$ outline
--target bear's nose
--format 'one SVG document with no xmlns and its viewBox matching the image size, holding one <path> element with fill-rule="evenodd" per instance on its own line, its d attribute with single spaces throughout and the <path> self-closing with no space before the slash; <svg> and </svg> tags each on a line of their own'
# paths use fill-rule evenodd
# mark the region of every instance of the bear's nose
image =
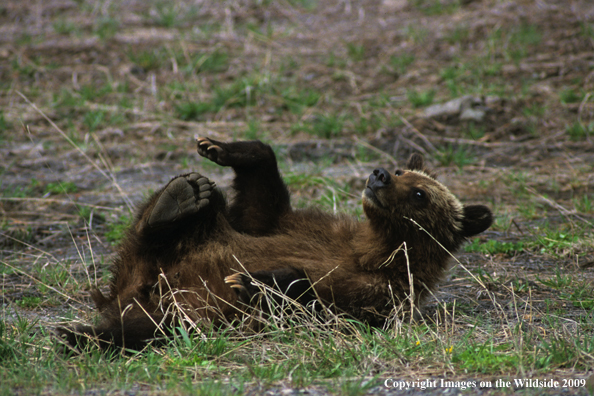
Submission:
<svg viewBox="0 0 594 396">
<path fill-rule="evenodd" d="M 384 186 L 388 184 L 389 184 L 391 178 L 389 172 L 383 168 L 378 168 L 373 171 L 373 175 L 375 176 L 375 180 L 374 181 L 380 186 Z"/>
</svg>

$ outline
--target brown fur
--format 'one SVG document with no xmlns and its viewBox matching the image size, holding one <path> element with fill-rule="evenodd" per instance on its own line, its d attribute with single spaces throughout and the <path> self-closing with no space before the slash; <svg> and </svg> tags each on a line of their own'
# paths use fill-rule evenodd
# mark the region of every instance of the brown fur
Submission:
<svg viewBox="0 0 594 396">
<path fill-rule="evenodd" d="M 207 179 L 195 173 L 176 177 L 139 208 L 135 223 L 121 247 L 113 266 L 113 277 L 109 297 L 95 290 L 92 295 L 103 318 L 97 327 L 81 326 L 75 330 L 59 329 L 72 345 L 81 344 L 85 335 L 95 336 L 101 346 L 115 345 L 138 348 L 155 336 L 158 322 L 166 335 L 173 324 L 172 306 L 176 303 L 190 321 L 230 319 L 237 315 L 240 302 L 249 302 L 248 288 L 235 273 L 246 271 L 273 284 L 307 278 L 307 288 L 313 283 L 315 293 L 308 294 L 358 319 L 377 324 L 391 312 L 395 301 L 405 301 L 410 294 L 409 271 L 412 278 L 416 306 L 420 305 L 428 294 L 442 279 L 448 267 L 449 252 L 454 252 L 466 238 L 484 231 L 492 222 L 491 212 L 484 205 L 464 206 L 424 168 L 422 156 L 412 155 L 407 169 L 392 174 L 381 168 L 374 170 L 368 179 L 361 199 L 368 221 L 357 221 L 348 217 L 331 215 L 315 209 L 293 210 L 290 205 L 289 194 L 279 174 L 275 157 L 270 147 L 259 142 L 222 143 L 207 139 L 198 139 L 198 150 L 201 155 L 221 165 L 233 167 L 236 174 L 233 186 L 236 192 L 234 202 L 228 207 L 221 192 Z"/>
</svg>

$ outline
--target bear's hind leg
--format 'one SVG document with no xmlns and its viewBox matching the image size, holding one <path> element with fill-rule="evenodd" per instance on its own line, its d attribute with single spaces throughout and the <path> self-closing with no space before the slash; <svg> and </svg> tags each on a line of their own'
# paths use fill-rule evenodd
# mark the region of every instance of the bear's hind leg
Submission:
<svg viewBox="0 0 594 396">
<path fill-rule="evenodd" d="M 205 177 L 197 173 L 190 173 L 190 174 L 179 176 L 170 181 L 160 192 L 156 193 L 143 210 L 135 228 L 139 234 L 157 232 L 169 228 L 173 228 L 182 223 L 184 219 L 195 215 L 204 210 L 210 205 L 213 198 L 217 199 L 219 197 L 213 197 L 215 184 Z"/>
</svg>

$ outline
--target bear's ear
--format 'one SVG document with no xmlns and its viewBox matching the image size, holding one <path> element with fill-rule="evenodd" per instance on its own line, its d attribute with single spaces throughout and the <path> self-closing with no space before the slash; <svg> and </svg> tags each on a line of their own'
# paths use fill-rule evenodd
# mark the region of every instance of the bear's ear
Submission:
<svg viewBox="0 0 594 396">
<path fill-rule="evenodd" d="M 424 161 L 423 157 L 419 154 L 417 153 L 413 153 L 410 157 L 407 163 L 407 169 L 412 170 L 418 170 L 423 171 L 425 170 Z"/>
<path fill-rule="evenodd" d="M 464 207 L 464 217 L 462 221 L 462 235 L 465 237 L 470 237 L 478 234 L 490 227 L 493 221 L 493 215 L 488 207 L 481 205 L 469 205 Z"/>
</svg>

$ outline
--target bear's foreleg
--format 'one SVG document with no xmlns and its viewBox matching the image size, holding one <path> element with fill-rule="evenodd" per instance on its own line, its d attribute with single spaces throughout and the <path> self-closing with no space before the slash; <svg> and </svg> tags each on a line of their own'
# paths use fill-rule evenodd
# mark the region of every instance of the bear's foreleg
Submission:
<svg viewBox="0 0 594 396">
<path fill-rule="evenodd" d="M 270 235 L 278 230 L 280 218 L 291 212 L 290 197 L 288 190 L 280 175 L 275 155 L 271 147 L 259 141 L 225 143 L 206 138 L 199 138 L 197 142 L 199 154 L 220 165 L 232 167 L 236 175 L 233 184 L 236 194 L 229 210 L 229 218 L 231 226 L 237 231 L 255 236 Z"/>
</svg>

